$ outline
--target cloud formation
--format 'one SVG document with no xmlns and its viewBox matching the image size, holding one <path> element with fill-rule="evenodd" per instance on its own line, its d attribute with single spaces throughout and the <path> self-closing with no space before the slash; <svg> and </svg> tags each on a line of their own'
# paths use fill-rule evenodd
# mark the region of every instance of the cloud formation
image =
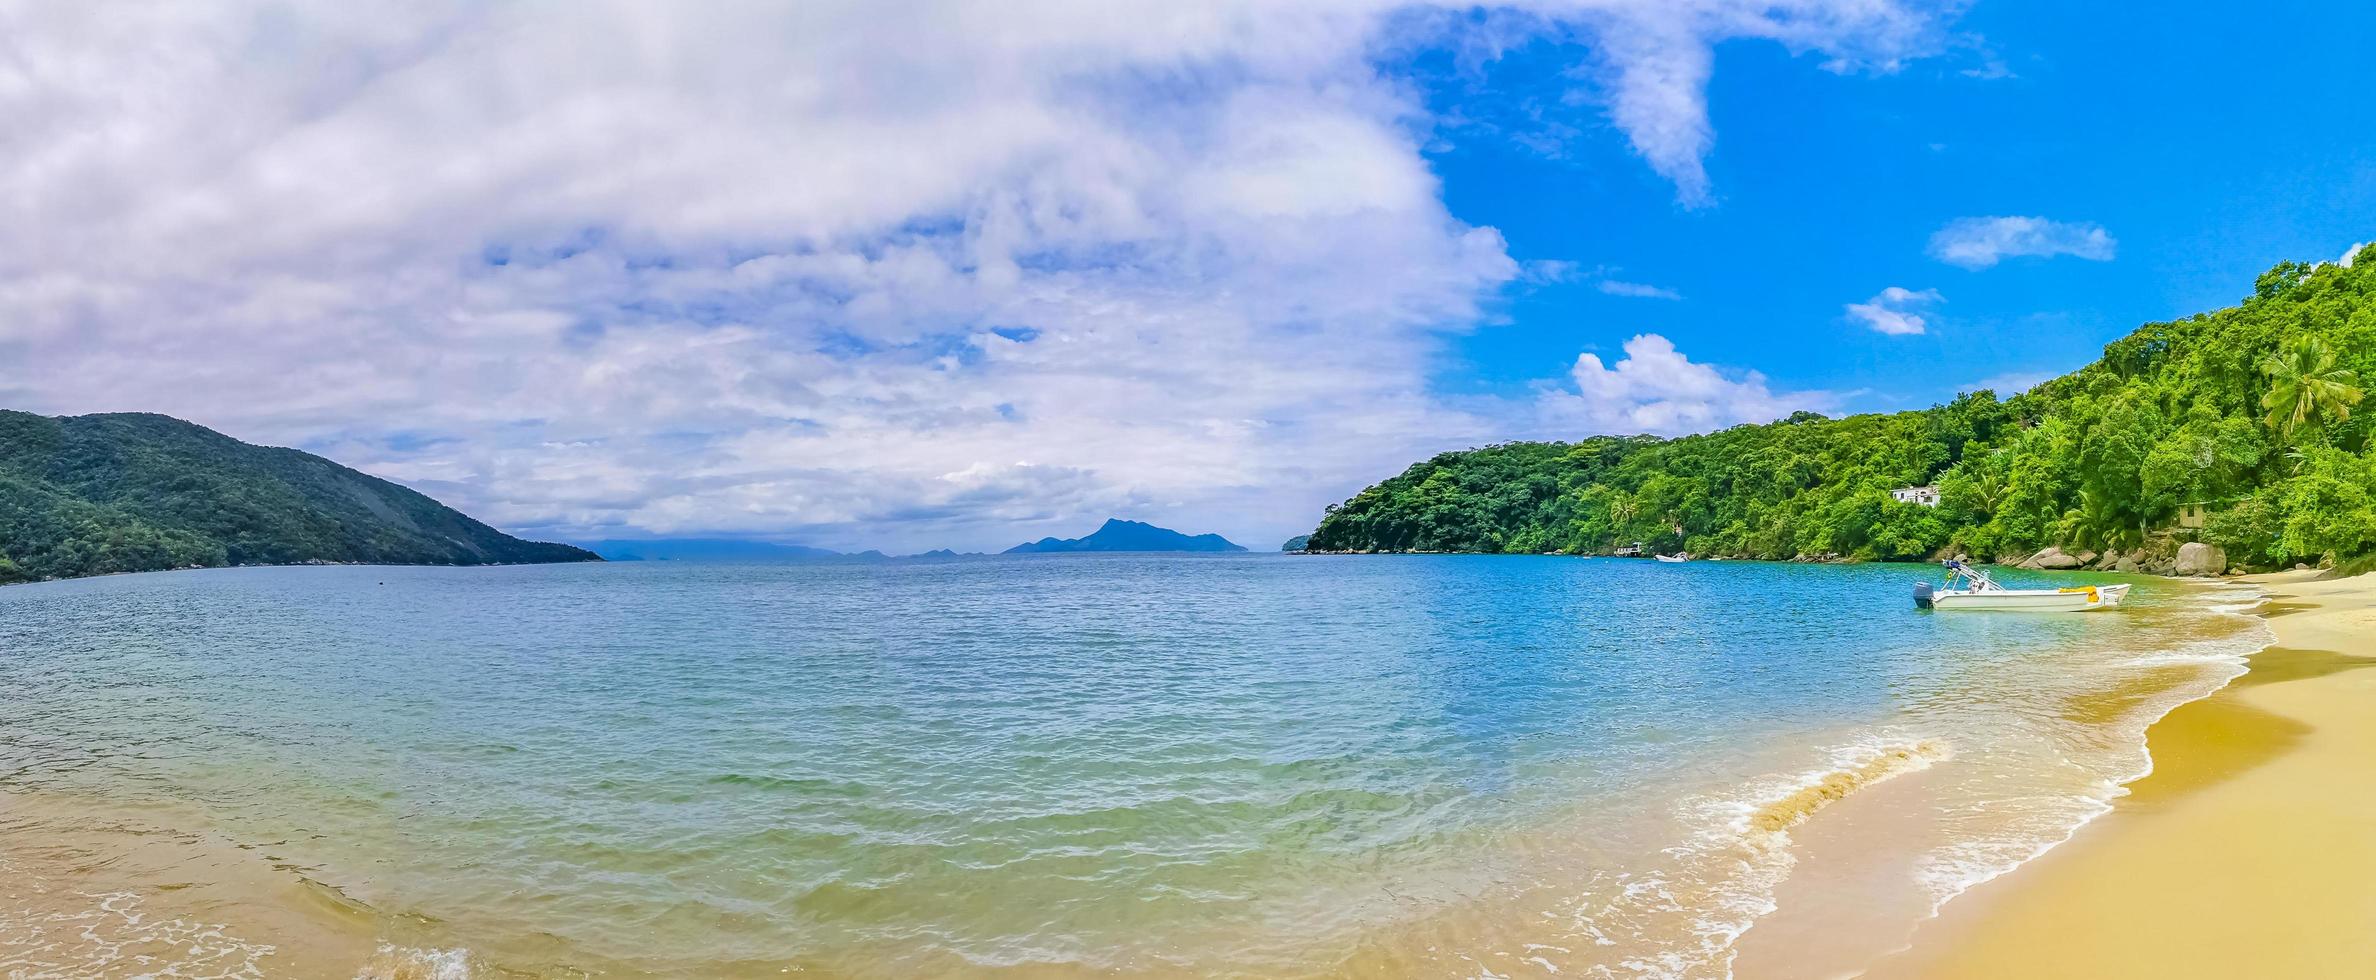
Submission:
<svg viewBox="0 0 2376 980">
<path fill-rule="evenodd" d="M 1997 216 L 1960 218 L 1950 222 L 1931 236 L 1928 253 L 1940 261 L 1974 270 L 1988 268 L 2009 257 L 2047 257 L 2066 255 L 2097 261 L 2113 259 L 2117 243 L 2100 225 L 2087 222 L 2058 222 L 2039 217 Z"/>
<path fill-rule="evenodd" d="M 1546 391 L 1538 403 L 1548 427 L 1602 433 L 1674 435 L 1776 419 L 1800 410 L 1820 410 L 1837 400 L 1827 392 L 1773 392 L 1758 371 L 1729 372 L 1691 360 L 1662 335 L 1642 333 L 1623 344 L 1624 356 L 1611 366 L 1594 353 L 1580 354 L 1571 371 L 1572 390 Z"/>
<path fill-rule="evenodd" d="M 1646 284 L 1604 279 L 1597 284 L 1599 291 L 1605 294 L 1635 298 L 1649 298 L 1669 300 L 1681 300 L 1680 293 L 1672 289 Z"/>
<path fill-rule="evenodd" d="M 1705 79 L 1718 44 L 1755 38 L 1821 54 L 1835 70 L 1884 69 L 1937 47 L 1935 15 L 1891 0 L 1553 0 L 1437 9 L 1383 0 L 920 3 L 896 17 L 869 3 L 490 5 L 453 0 L 410 5 L 227 3 L 162 8 L 38 3 L 7 14 L 12 58 L 0 61 L 0 310 L 0 405 L 52 412 L 160 410 L 263 442 L 298 445 L 421 488 L 498 525 L 548 536 L 754 532 L 839 547 L 986 546 L 1084 527 L 1111 512 L 1255 538 L 1307 526 L 1323 505 L 1433 449 L 1493 438 L 1509 425 L 1490 410 L 1448 404 L 1427 389 L 1444 337 L 1485 320 L 1484 305 L 1521 273 L 1499 233 L 1452 217 L 1422 151 L 1429 124 L 1421 92 L 1379 70 L 1382 52 L 1457 43 L 1470 31 L 1585 37 L 1592 96 L 1684 201 L 1707 197 Z"/>
<path fill-rule="evenodd" d="M 1920 311 L 1945 301 L 1935 289 L 1913 290 L 1891 285 L 1866 302 L 1846 304 L 1845 309 L 1849 318 L 1879 333 L 1890 335 L 1918 335 L 1925 333 L 1927 321 Z"/>
</svg>

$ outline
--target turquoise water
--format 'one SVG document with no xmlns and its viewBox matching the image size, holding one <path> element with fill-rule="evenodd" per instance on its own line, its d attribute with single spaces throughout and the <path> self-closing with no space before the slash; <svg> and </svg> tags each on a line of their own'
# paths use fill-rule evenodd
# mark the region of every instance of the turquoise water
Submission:
<svg viewBox="0 0 2376 980">
<path fill-rule="evenodd" d="M 1314 973 L 1716 975 L 1787 869 L 1793 793 L 1826 774 L 1878 780 L 1918 772 L 1948 828 L 1905 856 L 1937 901 L 2060 840 L 2142 770 L 2143 722 L 2225 680 L 2260 634 L 2174 585 L 2145 579 L 2120 613 L 2052 616 L 1917 613 L 1907 595 L 1924 568 L 1444 556 L 1343 557 L 1119 555 L 842 565 L 629 564 L 490 568 L 253 568 L 133 576 L 0 588 L 0 792 L 26 800 L 9 827 L 18 840 L 68 831 L 88 806 L 178 815 L 332 894 L 374 943 L 459 973 L 891 976 L 1087 972 L 1277 975 Z M 2090 698 L 2134 688 L 2142 694 L 2096 711 Z"/>
</svg>

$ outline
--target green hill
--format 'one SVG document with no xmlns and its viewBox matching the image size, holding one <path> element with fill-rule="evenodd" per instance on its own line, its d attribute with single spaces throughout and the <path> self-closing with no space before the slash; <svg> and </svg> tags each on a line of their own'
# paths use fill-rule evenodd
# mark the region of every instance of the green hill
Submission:
<svg viewBox="0 0 2376 980">
<path fill-rule="evenodd" d="M 1766 558 L 1921 559 L 1949 551 L 2003 559 L 2051 545 L 2122 555 L 2167 551 L 2178 539 L 2198 537 L 2224 548 L 2231 561 L 2260 566 L 2347 559 L 2376 550 L 2376 454 L 2371 454 L 2372 407 L 2353 411 L 2376 368 L 2376 248 L 2367 248 L 2352 265 L 2283 263 L 2258 279 L 2254 294 L 2235 307 L 2143 327 L 2106 347 L 2101 360 L 2006 400 L 1983 390 L 1925 410 L 1830 419 L 1812 413 L 1685 438 L 1597 437 L 1573 443 L 1518 443 L 1440 454 L 1331 508 L 1310 537 L 1309 548 L 1329 551 L 1602 552 L 1639 539 L 1660 550 Z M 1936 508 L 1892 499 L 1891 489 L 1936 484 L 1942 496 Z M 2201 530 L 2176 526 L 2191 504 L 2210 515 Z"/>
<path fill-rule="evenodd" d="M 111 414 L 56 418 L 0 410 L 0 582 L 186 567 L 321 561 L 403 564 L 485 564 L 600 560 L 591 553 L 571 546 L 523 541 L 495 530 L 414 491 L 296 450 L 251 446 L 200 426 L 155 414 Z"/>
</svg>

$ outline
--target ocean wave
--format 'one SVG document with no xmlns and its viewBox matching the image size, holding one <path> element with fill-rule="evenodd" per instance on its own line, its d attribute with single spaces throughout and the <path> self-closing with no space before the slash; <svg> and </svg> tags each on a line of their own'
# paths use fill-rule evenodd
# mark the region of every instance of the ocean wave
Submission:
<svg viewBox="0 0 2376 980">
<path fill-rule="evenodd" d="M 1626 951 L 1613 960 L 1579 965 L 1577 975 L 1598 978 L 1677 978 L 1729 976 L 1736 943 L 1759 919 L 1776 910 L 1776 892 L 1796 863 L 1789 833 L 1830 805 L 1887 780 L 1927 769 L 1952 755 L 1944 741 L 1880 731 L 1832 749 L 1821 766 L 1755 782 L 1738 793 L 1689 800 L 1681 808 L 1686 825 L 1693 828 L 1688 839 L 1665 850 L 1661 866 L 1592 875 L 1561 913 L 1571 933 L 1600 949 Z"/>
<path fill-rule="evenodd" d="M 1917 881 L 1931 896 L 1929 915 L 1936 916 L 1949 902 L 1973 888 L 2014 871 L 2073 838 L 2087 824 L 2113 810 L 2117 799 L 2128 794 L 2127 786 L 2150 775 L 2155 770 L 2148 739 L 2149 729 L 2181 706 L 2214 695 L 2247 672 L 2251 656 L 2275 641 L 2275 633 L 2251 613 L 2266 601 L 2265 593 L 2247 586 L 2210 589 L 2202 608 L 2209 613 L 2255 620 L 2253 628 L 2227 635 L 2192 641 L 2113 662 L 2111 666 L 2123 672 L 2185 666 L 2216 668 L 2143 699 L 2107 724 L 2124 752 L 2099 760 L 2101 777 L 2065 796 L 2028 802 L 2026 810 L 2035 816 L 2028 826 L 2015 825 L 1996 835 L 1967 839 L 1942 846 L 1917 861 Z M 2231 602 L 2242 594 L 2250 597 L 2249 602 Z"/>
<path fill-rule="evenodd" d="M 89 903 L 66 908 L 0 905 L 0 977 L 108 976 L 134 970 L 139 976 L 185 978 L 189 980 L 259 980 L 266 976 L 262 963 L 277 947 L 236 937 L 225 925 L 175 916 L 153 914 L 138 895 L 129 891 L 81 894 Z"/>
<path fill-rule="evenodd" d="M 2207 590 L 2204 596 L 2207 601 L 2206 608 L 2213 613 L 2232 616 L 2250 616 L 2269 603 L 2269 595 L 2257 586 L 2239 585 L 2217 587 Z"/>
<path fill-rule="evenodd" d="M 1899 775 L 1923 770 L 1950 755 L 1944 744 L 1926 739 L 1858 745 L 1837 752 L 1830 767 L 1803 774 L 1795 785 L 1778 795 L 1755 805 L 1737 822 L 1737 829 L 1762 843 L 1773 844 L 1774 837 L 1805 821 L 1817 811 L 1844 798 L 1859 789 Z"/>
<path fill-rule="evenodd" d="M 473 959 L 465 949 L 425 949 L 382 944 L 356 975 L 356 980 L 468 980 L 477 975 L 473 968 Z"/>
<path fill-rule="evenodd" d="M 2114 666 L 2126 668 L 2148 668 L 2165 666 L 2199 664 L 2224 664 L 2242 668 L 2253 654 L 2264 645 L 2248 634 L 2240 637 L 2225 636 L 2186 642 L 2119 660 Z M 2208 695 L 2215 687 L 2195 696 Z"/>
</svg>

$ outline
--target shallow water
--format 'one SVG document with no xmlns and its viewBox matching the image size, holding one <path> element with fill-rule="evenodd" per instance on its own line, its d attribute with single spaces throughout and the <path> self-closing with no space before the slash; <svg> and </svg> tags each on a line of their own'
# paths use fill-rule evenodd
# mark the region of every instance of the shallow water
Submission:
<svg viewBox="0 0 2376 980">
<path fill-rule="evenodd" d="M 2266 633 L 2184 586 L 2143 579 L 2121 612 L 2063 616 L 1916 613 L 1907 593 L 1929 569 L 1463 556 L 1337 557 L 1132 555 L 838 565 L 630 564 L 496 568 L 258 568 L 120 577 L 0 589 L 0 844 L 23 885 L 0 902 L 0 975 L 134 976 L 172 960 L 173 931 L 85 948 L 59 939 L 76 916 L 207 936 L 177 975 L 943 975 L 1016 974 L 1725 976 L 1740 933 L 1769 912 L 1800 857 L 1792 833 L 1884 781 L 1910 786 L 1924 832 L 1878 843 L 1909 919 L 2061 839 L 2145 769 L 2143 725 L 2230 678 Z"/>
</svg>

